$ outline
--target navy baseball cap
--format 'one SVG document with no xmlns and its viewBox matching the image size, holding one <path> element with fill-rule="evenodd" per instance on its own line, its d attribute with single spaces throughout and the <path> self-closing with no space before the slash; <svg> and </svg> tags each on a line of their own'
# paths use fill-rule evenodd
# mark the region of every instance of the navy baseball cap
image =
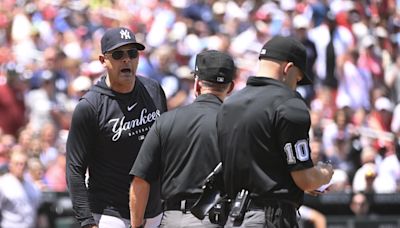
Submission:
<svg viewBox="0 0 400 228">
<path fill-rule="evenodd" d="M 236 68 L 233 60 L 231 56 L 225 53 L 219 51 L 213 50 L 208 50 L 200 53 L 196 56 L 195 67 L 194 73 L 202 80 L 218 83 L 222 83 L 223 84 L 232 82 L 236 72 Z"/>
<path fill-rule="evenodd" d="M 278 35 L 279 36 L 275 36 L 266 43 L 261 50 L 259 57 L 259 59 L 273 59 L 281 61 L 286 61 L 293 62 L 295 66 L 299 68 L 303 74 L 303 78 L 296 84 L 301 85 L 313 84 L 310 78 L 306 72 L 307 58 L 307 54 L 305 46 L 300 42 L 296 39 L 291 37 L 286 37 Z"/>
<path fill-rule="evenodd" d="M 137 42 L 135 36 L 132 31 L 126 28 L 120 27 L 116 28 L 112 28 L 106 31 L 101 39 L 101 50 L 103 54 L 124 45 L 130 44 L 134 44 L 137 49 L 140 50 L 144 50 L 145 46 L 142 44 Z"/>
</svg>

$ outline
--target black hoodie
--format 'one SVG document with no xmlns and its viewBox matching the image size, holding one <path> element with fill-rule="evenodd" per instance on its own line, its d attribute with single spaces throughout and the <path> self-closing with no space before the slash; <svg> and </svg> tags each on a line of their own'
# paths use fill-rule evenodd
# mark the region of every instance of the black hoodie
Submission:
<svg viewBox="0 0 400 228">
<path fill-rule="evenodd" d="M 164 93 L 159 84 L 153 80 L 137 76 L 135 86 L 132 92 L 123 94 L 111 90 L 105 83 L 105 75 L 83 96 L 75 109 L 67 142 L 67 181 L 76 217 L 82 226 L 89 224 L 95 224 L 91 213 L 110 215 L 129 219 L 129 189 L 132 178 L 129 173 L 145 137 L 154 121 L 166 110 L 166 101 Z M 159 193 L 159 183 L 151 183 L 151 190 L 145 216 L 147 218 L 153 217 L 161 213 L 161 205 Z M 88 190 L 85 185 L 85 175 L 87 168 L 89 172 Z"/>
</svg>

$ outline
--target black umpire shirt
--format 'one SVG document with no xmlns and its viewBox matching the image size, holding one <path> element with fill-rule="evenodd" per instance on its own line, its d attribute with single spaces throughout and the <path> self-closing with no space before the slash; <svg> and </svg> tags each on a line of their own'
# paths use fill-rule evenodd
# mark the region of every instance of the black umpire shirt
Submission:
<svg viewBox="0 0 400 228">
<path fill-rule="evenodd" d="M 234 198 L 241 189 L 248 189 L 252 197 L 268 199 L 285 199 L 298 204 L 302 203 L 304 192 L 297 187 L 290 175 L 291 171 L 306 169 L 313 166 L 310 154 L 308 131 L 310 126 L 310 117 L 306 105 L 296 92 L 292 90 L 283 83 L 273 79 L 264 77 L 249 77 L 246 87 L 229 97 L 222 106 L 217 118 L 217 125 L 219 140 L 219 146 L 222 156 L 225 188 L 230 198 Z"/>
<path fill-rule="evenodd" d="M 182 199 L 194 194 L 201 193 L 205 178 L 216 166 L 219 162 L 220 158 L 217 147 L 216 120 L 216 116 L 222 102 L 215 95 L 209 94 L 204 94 L 197 97 L 194 103 L 165 113 L 158 118 L 150 130 L 141 148 L 138 156 L 131 170 L 130 174 L 141 178 L 149 182 L 161 177 L 161 198 L 165 200 L 170 199 Z"/>
</svg>

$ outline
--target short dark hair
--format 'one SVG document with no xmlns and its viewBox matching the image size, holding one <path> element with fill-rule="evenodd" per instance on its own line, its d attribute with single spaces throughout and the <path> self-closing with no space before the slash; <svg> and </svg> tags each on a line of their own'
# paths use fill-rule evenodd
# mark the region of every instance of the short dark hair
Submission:
<svg viewBox="0 0 400 228">
<path fill-rule="evenodd" d="M 215 91 L 218 92 L 224 92 L 230 85 L 230 83 L 217 83 L 204 80 L 199 79 L 202 83 L 203 86 L 210 88 Z"/>
</svg>

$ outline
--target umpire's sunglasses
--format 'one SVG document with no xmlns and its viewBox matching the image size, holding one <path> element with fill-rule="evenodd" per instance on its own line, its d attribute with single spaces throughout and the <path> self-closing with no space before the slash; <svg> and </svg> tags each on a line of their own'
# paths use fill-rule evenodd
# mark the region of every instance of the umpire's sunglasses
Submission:
<svg viewBox="0 0 400 228">
<path fill-rule="evenodd" d="M 133 59 L 137 57 L 138 55 L 138 50 L 136 49 L 130 49 L 128 50 L 118 50 L 108 53 L 105 54 L 111 54 L 112 58 L 115 60 L 119 60 L 123 58 L 125 54 L 126 51 L 130 59 Z"/>
</svg>

